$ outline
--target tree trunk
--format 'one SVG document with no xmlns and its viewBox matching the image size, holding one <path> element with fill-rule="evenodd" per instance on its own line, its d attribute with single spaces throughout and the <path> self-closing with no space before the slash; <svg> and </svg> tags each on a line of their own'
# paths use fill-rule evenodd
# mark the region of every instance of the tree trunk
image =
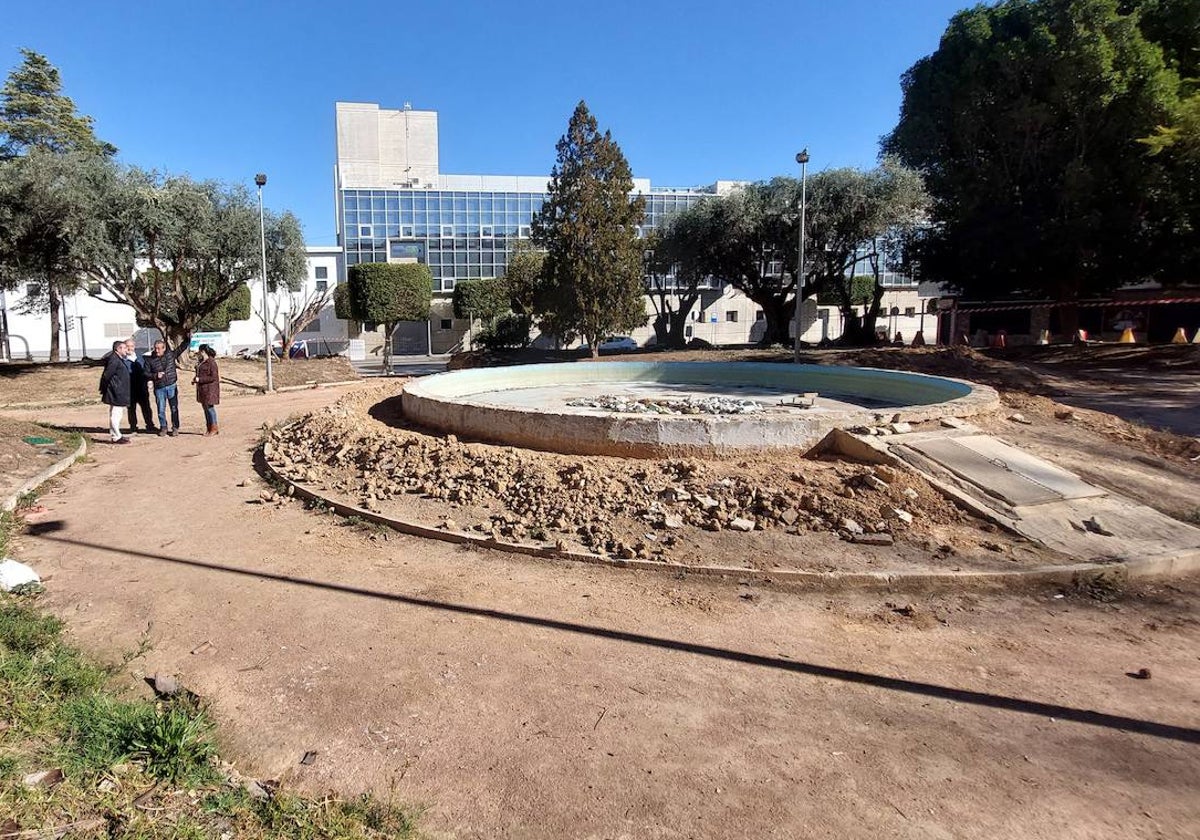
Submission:
<svg viewBox="0 0 1200 840">
<path fill-rule="evenodd" d="M 393 334 L 398 325 L 398 322 L 390 322 L 385 325 L 385 337 L 383 347 L 383 376 L 390 376 L 392 371 L 391 359 Z M 266 352 L 271 352 L 270 347 Z"/>
<path fill-rule="evenodd" d="M 869 344 L 874 344 L 877 331 L 876 327 L 878 318 L 881 313 L 881 305 L 884 293 L 883 287 L 877 278 L 873 291 L 872 300 L 863 317 L 862 328 L 862 336 Z"/>
<path fill-rule="evenodd" d="M 60 330 L 61 298 L 55 284 L 52 280 L 47 286 L 50 320 L 50 341 L 49 362 L 56 362 L 60 361 Z"/>
<path fill-rule="evenodd" d="M 661 348 L 673 347 L 671 331 L 671 317 L 667 312 L 661 311 L 656 314 L 652 323 L 655 335 L 657 345 Z"/>
<path fill-rule="evenodd" d="M 765 332 L 758 345 L 765 347 L 776 345 L 790 346 L 789 328 L 794 310 L 794 304 L 782 296 L 773 294 L 766 297 L 750 298 L 763 309 L 765 324 Z"/>
<path fill-rule="evenodd" d="M 687 318 L 690 313 L 691 307 L 685 309 L 681 307 L 679 311 L 671 314 L 669 326 L 667 346 L 676 349 L 682 349 L 686 347 L 687 341 L 685 333 Z"/>
<path fill-rule="evenodd" d="M 669 345 L 675 349 L 685 348 L 687 343 L 685 333 L 687 319 L 699 298 L 699 294 L 691 294 L 680 298 L 678 309 L 671 313 L 669 321 Z"/>
</svg>

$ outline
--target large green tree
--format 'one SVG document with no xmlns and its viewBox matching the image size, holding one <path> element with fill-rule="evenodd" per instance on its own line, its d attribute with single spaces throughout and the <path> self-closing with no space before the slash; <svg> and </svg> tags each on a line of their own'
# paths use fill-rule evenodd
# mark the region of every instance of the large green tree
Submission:
<svg viewBox="0 0 1200 840">
<path fill-rule="evenodd" d="M 47 311 L 50 316 L 50 360 L 58 362 L 63 298 L 79 289 L 78 275 L 71 270 L 72 254 L 84 204 L 80 183 L 88 180 L 88 172 L 117 151 L 114 146 L 96 139 L 91 118 L 77 113 L 73 101 L 63 94 L 60 73 L 42 54 L 22 49 L 23 62 L 12 70 L 0 90 L 0 219 L 0 288 L 10 289 L 23 282 L 38 293 L 24 302 L 33 311 Z"/>
<path fill-rule="evenodd" d="M 1137 143 L 1153 134 L 1157 126 L 1172 126 L 1181 104 L 1181 68 L 1196 61 L 1196 0 L 1006 0 L 957 13 L 951 20 L 936 52 L 911 66 L 902 79 L 904 97 L 899 124 L 884 141 L 883 148 L 924 173 L 933 198 L 932 221 L 922 247 L 924 276 L 952 283 L 973 296 L 1043 295 L 1066 301 L 1105 292 L 1126 281 L 1193 273 L 1179 257 L 1195 252 L 1196 229 L 1181 190 L 1196 174 Z M 1179 33 L 1180 21 L 1191 21 L 1192 29 Z"/>
<path fill-rule="evenodd" d="M 884 290 L 881 276 L 887 268 L 897 268 L 903 256 L 902 244 L 910 241 L 912 232 L 924 224 L 929 200 L 919 173 L 887 157 L 873 170 L 843 168 L 820 171 L 809 180 L 805 281 L 806 293 L 822 293 L 837 301 L 843 320 L 842 343 L 859 345 L 873 343 Z M 865 267 L 873 280 L 869 297 L 855 295 L 854 273 Z M 861 315 L 857 307 L 865 304 Z"/>
<path fill-rule="evenodd" d="M 685 329 L 688 316 L 701 298 L 701 284 L 715 268 L 715 255 L 721 241 L 720 231 L 716 223 L 720 208 L 714 200 L 702 200 L 696 204 L 671 216 L 647 237 L 645 259 L 646 290 L 655 310 L 653 325 L 658 345 L 664 348 L 680 348 L 686 345 Z"/>
<path fill-rule="evenodd" d="M 81 176 L 96 163 L 94 158 L 78 153 L 60 154 L 34 147 L 21 156 L 0 161 L 0 288 L 11 289 L 26 283 L 26 295 L 21 305 L 28 311 L 50 313 L 50 361 L 59 361 L 63 297 L 79 287 L 74 265 L 76 239 L 83 220 L 84 201 Z"/>
<path fill-rule="evenodd" d="M 701 270 L 735 286 L 763 310 L 765 329 L 760 342 L 765 346 L 788 343 L 790 321 L 794 312 L 800 189 L 799 182 L 792 178 L 778 177 L 766 182 L 750 184 L 686 212 L 701 217 L 702 224 L 692 229 L 700 238 L 702 260 L 709 265 Z"/>
<path fill-rule="evenodd" d="M 541 284 L 534 305 L 543 329 L 564 340 L 582 336 L 596 358 L 601 340 L 609 334 L 631 330 L 645 323 L 642 276 L 642 245 L 637 236 L 637 227 L 644 219 L 645 201 L 640 195 L 631 199 L 633 180 L 629 164 L 609 132 L 599 133 L 597 122 L 582 100 L 577 106 L 557 147 L 557 161 L 552 171 L 547 200 L 533 222 L 532 240 L 545 250 Z"/>
<path fill-rule="evenodd" d="M 77 244 L 79 272 L 100 286 L 99 297 L 133 307 L 140 323 L 155 326 L 178 353 L 186 350 L 193 332 L 207 322 L 251 281 L 262 275 L 258 207 L 247 189 L 211 181 L 195 181 L 183 176 L 166 177 L 136 169 L 113 169 L 100 173 L 88 191 L 92 202 Z M 267 282 L 271 288 L 297 290 L 304 280 L 306 263 L 300 226 L 294 215 L 269 213 L 265 219 L 268 248 Z"/>
</svg>

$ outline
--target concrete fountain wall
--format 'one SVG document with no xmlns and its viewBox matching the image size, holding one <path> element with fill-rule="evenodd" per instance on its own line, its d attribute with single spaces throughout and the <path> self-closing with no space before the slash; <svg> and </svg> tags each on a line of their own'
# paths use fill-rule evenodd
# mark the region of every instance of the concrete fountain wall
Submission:
<svg viewBox="0 0 1200 840">
<path fill-rule="evenodd" d="M 997 393 L 989 387 L 952 379 L 913 373 L 865 368 L 765 363 L 680 362 L 583 362 L 462 370 L 418 379 L 404 385 L 401 404 L 404 417 L 415 424 L 465 438 L 564 453 L 648 457 L 688 455 L 732 456 L 765 449 L 807 449 L 833 429 L 869 425 L 897 414 L 910 423 L 948 416 L 964 417 L 997 408 Z M 667 386 L 678 396 L 692 385 L 699 391 L 717 388 L 728 394 L 744 388 L 768 409 L 762 413 L 734 415 L 694 415 L 624 414 L 567 406 L 564 400 L 546 400 L 546 389 L 591 388 L 595 394 L 633 384 Z M 818 392 L 817 408 L 807 410 L 780 406 L 778 401 L 806 392 Z M 507 394 L 506 405 L 495 402 L 497 391 Z M 869 408 L 844 404 L 869 400 Z M 528 401 L 519 400 L 521 390 L 532 394 Z"/>
</svg>

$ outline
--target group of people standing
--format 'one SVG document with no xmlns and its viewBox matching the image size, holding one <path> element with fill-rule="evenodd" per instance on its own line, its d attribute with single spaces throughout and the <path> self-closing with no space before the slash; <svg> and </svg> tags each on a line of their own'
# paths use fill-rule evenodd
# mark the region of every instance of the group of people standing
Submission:
<svg viewBox="0 0 1200 840">
<path fill-rule="evenodd" d="M 154 343 L 152 352 L 142 357 L 137 356 L 134 341 L 115 341 L 99 383 L 102 400 L 109 408 L 109 432 L 113 443 L 127 444 L 130 439 L 121 433 L 123 415 L 127 412 L 131 433 L 138 432 L 137 413 L 140 407 L 146 433 L 175 436 L 180 431 L 180 417 L 178 397 L 178 364 L 175 356 L 161 339 Z M 198 348 L 199 359 L 192 381 L 196 388 L 196 399 L 203 407 L 206 424 L 205 436 L 219 435 L 216 408 L 220 400 L 220 379 L 215 350 L 206 343 Z M 151 415 L 149 394 L 152 389 L 155 397 L 158 422 L 156 426 Z M 167 415 L 168 406 L 170 411 L 170 426 Z"/>
</svg>

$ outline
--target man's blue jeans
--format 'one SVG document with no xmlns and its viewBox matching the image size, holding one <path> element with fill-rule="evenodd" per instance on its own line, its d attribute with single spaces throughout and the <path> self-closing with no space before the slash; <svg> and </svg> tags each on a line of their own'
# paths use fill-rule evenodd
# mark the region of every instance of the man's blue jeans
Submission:
<svg viewBox="0 0 1200 840">
<path fill-rule="evenodd" d="M 178 398 L 178 388 L 177 383 L 160 388 L 154 390 L 157 406 L 157 413 L 160 429 L 164 430 L 168 428 L 166 420 L 166 406 L 169 401 L 172 421 L 170 428 L 176 430 L 180 429 L 180 420 Z"/>
</svg>

